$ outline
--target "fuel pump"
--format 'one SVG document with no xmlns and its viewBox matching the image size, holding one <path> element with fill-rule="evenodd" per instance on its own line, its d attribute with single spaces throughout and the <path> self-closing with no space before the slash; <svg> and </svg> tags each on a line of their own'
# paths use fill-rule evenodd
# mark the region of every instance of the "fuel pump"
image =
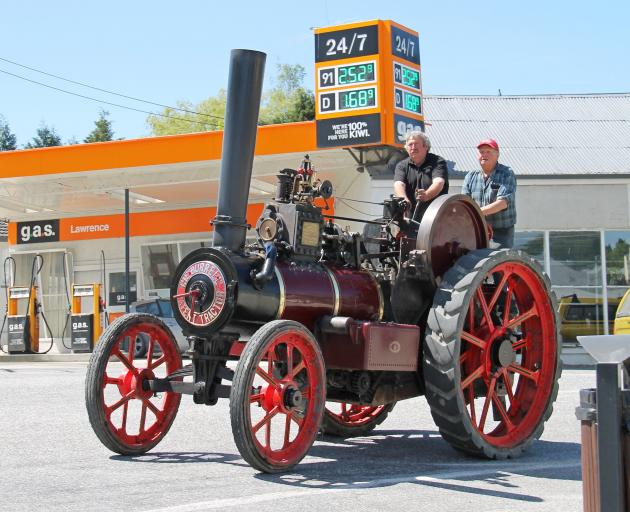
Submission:
<svg viewBox="0 0 630 512">
<path fill-rule="evenodd" d="M 105 255 L 103 250 L 101 250 L 101 282 L 103 286 L 104 291 L 103 295 L 102 306 L 104 309 L 104 314 L 105 326 L 109 325 L 110 321 L 109 316 L 107 300 L 108 295 L 108 291 L 106 277 L 106 262 Z"/>
<path fill-rule="evenodd" d="M 38 289 L 36 283 L 37 276 L 43 267 L 43 257 L 39 254 L 34 257 L 33 263 L 30 286 L 26 287 L 9 286 L 8 291 L 7 308 L 8 342 L 8 350 L 9 354 L 20 353 L 38 353 L 43 354 L 49 352 L 53 345 L 54 341 L 51 333 L 51 343 L 47 350 L 39 353 L 39 315 L 41 315 L 49 331 L 51 331 L 41 310 L 41 302 L 38 298 Z M 26 304 L 25 308 L 19 307 L 22 302 Z M 24 314 L 20 314 L 20 310 L 24 310 Z"/>
<path fill-rule="evenodd" d="M 9 288 L 13 287 L 16 268 L 16 263 L 13 257 L 9 256 L 5 258 L 3 265 L 3 270 L 4 288 L 6 292 L 5 314 L 3 320 L 2 325 L 0 328 L 0 352 L 7 353 L 8 347 L 6 352 L 2 345 L 2 334 L 4 333 L 4 329 L 7 322 L 9 311 L 8 309 L 9 305 Z"/>
<path fill-rule="evenodd" d="M 101 283 L 93 283 L 82 285 L 72 284 L 71 332 L 71 349 L 75 352 L 91 352 L 101 334 L 103 329 L 104 303 L 101 297 Z"/>
</svg>

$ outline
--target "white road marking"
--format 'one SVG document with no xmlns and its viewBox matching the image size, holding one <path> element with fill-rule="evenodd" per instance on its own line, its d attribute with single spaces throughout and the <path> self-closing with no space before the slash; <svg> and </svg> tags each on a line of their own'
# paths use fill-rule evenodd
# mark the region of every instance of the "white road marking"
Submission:
<svg viewBox="0 0 630 512">
<path fill-rule="evenodd" d="M 452 479 L 463 479 L 500 472 L 513 475 L 514 464 L 495 464 L 491 463 L 474 464 L 480 469 L 468 470 L 457 470 L 435 473 L 431 475 L 409 476 L 336 484 L 343 487 L 322 487 L 261 494 L 232 498 L 224 498 L 201 502 L 184 504 L 175 506 L 148 510 L 144 512 L 187 512 L 248 505 L 290 498 L 299 498 L 315 494 L 353 491 L 357 489 L 393 485 L 401 483 L 413 483 L 418 482 L 437 483 Z M 518 466 L 519 470 L 541 470 L 560 467 L 565 469 L 582 467 L 579 462 L 557 461 L 553 463 L 525 463 Z"/>
</svg>

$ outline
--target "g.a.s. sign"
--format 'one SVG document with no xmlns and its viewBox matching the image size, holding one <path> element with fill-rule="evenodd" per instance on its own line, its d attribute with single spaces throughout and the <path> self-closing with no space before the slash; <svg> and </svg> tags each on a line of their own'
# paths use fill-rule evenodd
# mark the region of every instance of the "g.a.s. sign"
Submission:
<svg viewBox="0 0 630 512">
<path fill-rule="evenodd" d="M 52 242 L 59 241 L 59 219 L 55 219 L 51 220 L 46 220 L 22 222 L 17 222 L 17 244 L 23 244 L 33 243 Z"/>
</svg>

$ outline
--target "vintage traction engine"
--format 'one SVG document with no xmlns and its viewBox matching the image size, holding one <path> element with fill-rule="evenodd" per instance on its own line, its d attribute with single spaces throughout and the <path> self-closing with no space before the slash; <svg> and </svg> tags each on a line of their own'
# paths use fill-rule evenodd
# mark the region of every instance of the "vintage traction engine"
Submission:
<svg viewBox="0 0 630 512">
<path fill-rule="evenodd" d="M 516 456 L 541 434 L 557 394 L 561 366 L 555 305 L 549 282 L 538 264 L 518 250 L 488 250 L 485 220 L 476 204 L 464 195 L 441 196 L 431 204 L 422 219 L 415 239 L 395 232 L 403 220 L 404 205 L 396 197 L 385 200 L 383 219 L 366 223 L 370 228 L 362 235 L 344 230 L 313 203 L 331 197 L 332 184 L 315 180 L 308 158 L 298 170 L 280 170 L 275 198 L 266 205 L 256 225 L 258 243 L 246 246 L 246 214 L 265 55 L 247 50 L 232 51 L 219 195 L 213 247 L 196 249 L 181 261 L 172 279 L 171 300 L 175 316 L 189 340 L 191 364 L 184 367 L 171 331 L 155 316 L 134 313 L 119 318 L 107 328 L 92 353 L 86 380 L 86 403 L 92 427 L 103 444 L 117 453 L 132 455 L 147 452 L 163 439 L 175 418 L 182 394 L 191 394 L 195 403 L 210 405 L 228 397 L 234 440 L 244 460 L 263 472 L 287 471 L 305 456 L 319 432 L 346 437 L 365 434 L 383 421 L 398 400 L 425 395 L 442 437 L 457 449 L 490 459 Z M 134 358 L 135 339 L 143 338 L 149 348 L 146 359 Z"/>
</svg>

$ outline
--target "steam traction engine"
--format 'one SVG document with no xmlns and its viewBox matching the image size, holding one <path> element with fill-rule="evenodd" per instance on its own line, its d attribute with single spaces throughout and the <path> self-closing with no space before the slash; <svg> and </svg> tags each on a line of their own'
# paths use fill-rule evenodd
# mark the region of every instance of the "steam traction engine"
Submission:
<svg viewBox="0 0 630 512">
<path fill-rule="evenodd" d="M 142 454 L 157 445 L 167 433 L 177 413 L 182 394 L 191 394 L 195 403 L 213 405 L 221 398 L 229 398 L 234 440 L 244 460 L 263 472 L 287 471 L 305 456 L 319 431 L 345 437 L 365 434 L 384 420 L 397 401 L 425 394 L 442 437 L 459 450 L 489 458 L 515 457 L 541 434 L 557 393 L 560 364 L 555 304 L 549 283 L 536 262 L 516 250 L 493 251 L 487 248 L 486 224 L 478 207 L 467 196 L 442 196 L 433 202 L 422 218 L 416 239 L 397 234 L 405 207 L 397 197 L 384 201 L 384 218 L 370 222 L 363 235 L 345 230 L 324 216 L 314 199 L 327 200 L 333 191 L 329 182 L 316 180 L 308 158 L 299 169 L 280 170 L 275 198 L 266 205 L 257 223 L 258 243 L 246 245 L 246 208 L 251 170 L 265 54 L 237 49 L 232 53 L 219 197 L 213 247 L 197 249 L 182 260 L 172 278 L 171 295 L 175 316 L 189 340 L 191 364 L 184 367 L 172 333 L 158 318 L 143 313 L 121 316 L 105 330 L 92 356 L 86 379 L 86 403 L 92 428 L 105 446 L 121 454 Z M 137 337 L 148 343 L 147 360 L 133 357 Z"/>
</svg>

